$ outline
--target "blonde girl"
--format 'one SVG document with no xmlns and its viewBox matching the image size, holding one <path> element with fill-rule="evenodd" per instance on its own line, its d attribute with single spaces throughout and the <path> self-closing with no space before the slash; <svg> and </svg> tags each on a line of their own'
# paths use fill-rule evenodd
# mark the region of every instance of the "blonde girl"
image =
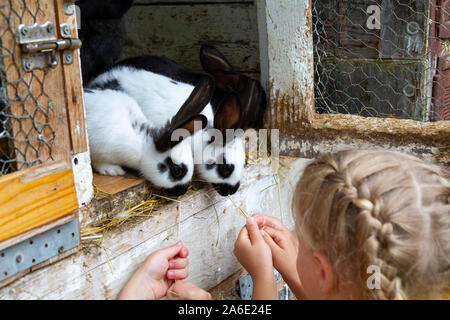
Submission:
<svg viewBox="0 0 450 320">
<path fill-rule="evenodd" d="M 235 245 L 235 255 L 254 280 L 253 297 L 257 299 L 273 299 L 277 297 L 273 275 L 272 265 L 278 270 L 298 298 L 327 299 L 439 299 L 447 296 L 450 285 L 450 185 L 438 168 L 406 154 L 396 152 L 361 150 L 349 150 L 321 156 L 308 165 L 296 186 L 293 203 L 296 237 L 277 219 L 260 215 L 251 217 L 239 235 Z"/>
</svg>

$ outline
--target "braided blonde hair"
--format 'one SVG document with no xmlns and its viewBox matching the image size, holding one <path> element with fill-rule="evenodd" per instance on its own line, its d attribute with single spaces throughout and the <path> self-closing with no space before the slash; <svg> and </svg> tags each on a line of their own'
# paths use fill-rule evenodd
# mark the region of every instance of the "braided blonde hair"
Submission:
<svg viewBox="0 0 450 320">
<path fill-rule="evenodd" d="M 425 163 L 420 159 L 398 152 L 362 150 L 348 150 L 322 156 L 307 166 L 296 188 L 293 204 L 295 216 L 296 229 L 310 248 L 325 255 L 336 271 L 338 287 L 346 281 L 356 284 L 362 293 L 361 298 L 377 299 L 442 298 L 450 287 L 450 184 L 442 175 L 439 168 Z M 379 271 L 379 287 L 375 289 L 368 288 L 368 269 L 374 265 Z"/>
</svg>

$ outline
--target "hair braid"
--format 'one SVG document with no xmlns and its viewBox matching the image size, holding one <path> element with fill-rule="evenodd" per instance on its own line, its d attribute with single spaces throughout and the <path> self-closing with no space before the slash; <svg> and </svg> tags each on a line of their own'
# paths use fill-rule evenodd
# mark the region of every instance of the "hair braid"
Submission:
<svg viewBox="0 0 450 320">
<path fill-rule="evenodd" d="M 325 253 L 336 264 L 335 268 L 339 269 L 342 263 L 351 261 L 354 267 L 344 266 L 359 281 L 367 296 L 377 299 L 405 299 L 411 296 L 419 296 L 424 289 L 440 291 L 448 289 L 450 276 L 449 265 L 450 248 L 449 184 L 440 174 L 440 170 L 414 157 L 396 152 L 357 150 L 350 150 L 322 156 L 307 167 L 297 187 L 296 194 L 301 195 L 293 202 L 297 210 L 303 214 L 295 219 L 298 230 L 312 247 Z M 371 266 L 378 266 L 379 287 L 375 290 L 369 290 L 366 285 L 367 269 Z M 435 265 L 441 265 L 439 270 Z"/>
</svg>

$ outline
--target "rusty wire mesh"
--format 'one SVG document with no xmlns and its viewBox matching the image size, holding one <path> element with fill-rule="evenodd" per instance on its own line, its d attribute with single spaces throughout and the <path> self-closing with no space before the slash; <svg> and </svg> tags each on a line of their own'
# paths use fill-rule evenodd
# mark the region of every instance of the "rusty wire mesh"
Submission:
<svg viewBox="0 0 450 320">
<path fill-rule="evenodd" d="M 28 73 L 24 70 L 20 57 L 20 49 L 16 32 L 19 25 L 23 23 L 27 24 L 42 23 L 45 18 L 41 6 L 44 1 L 32 0 L 0 0 L 0 131 L 0 176 L 45 162 L 52 159 L 52 148 L 55 137 L 55 132 L 49 123 L 52 110 L 52 101 L 47 93 L 45 84 L 48 70 L 34 70 Z"/>
<path fill-rule="evenodd" d="M 388 117 L 412 119 L 423 121 L 450 120 L 450 103 L 448 71 L 445 66 L 446 55 L 450 52 L 450 43 L 439 37 L 439 28 L 446 27 L 438 23 L 439 12 L 445 13 L 446 8 L 438 8 L 435 1 L 421 0 L 417 1 L 401 0 L 384 1 L 356 0 L 313 0 L 312 5 L 315 69 L 315 91 L 316 113 L 329 113 L 354 114 L 369 117 Z"/>
</svg>

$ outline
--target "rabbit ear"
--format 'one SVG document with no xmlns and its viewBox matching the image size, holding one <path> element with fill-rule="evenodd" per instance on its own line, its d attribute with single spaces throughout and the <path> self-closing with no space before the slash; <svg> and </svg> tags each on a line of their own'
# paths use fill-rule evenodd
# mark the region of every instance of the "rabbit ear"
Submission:
<svg viewBox="0 0 450 320">
<path fill-rule="evenodd" d="M 189 119 L 195 115 L 199 115 L 210 101 L 212 97 L 214 90 L 214 81 L 209 75 L 205 75 L 201 77 L 199 82 L 185 102 L 181 107 L 175 116 L 171 119 L 171 128 L 177 128 L 184 123 Z"/>
<path fill-rule="evenodd" d="M 248 82 L 243 90 L 239 92 L 239 96 L 242 107 L 242 116 L 240 124 L 240 128 L 245 129 L 252 128 L 259 129 L 262 125 L 262 121 L 263 115 L 265 111 L 267 103 L 266 96 L 264 90 L 261 85 L 257 80 L 252 79 L 248 79 Z"/>
<path fill-rule="evenodd" d="M 240 123 L 242 115 L 242 109 L 239 100 L 238 96 L 233 92 L 231 92 L 223 99 L 214 117 L 214 127 L 224 133 L 226 129 L 237 129 Z"/>
<path fill-rule="evenodd" d="M 215 48 L 211 46 L 207 45 L 202 45 L 200 52 L 200 61 L 204 71 L 205 71 L 213 76 L 217 87 L 223 90 L 232 90 L 236 88 L 240 80 L 240 76 L 236 73 L 231 65 L 223 55 Z"/>
<path fill-rule="evenodd" d="M 177 126 L 173 126 L 169 123 L 163 128 L 157 131 L 155 130 L 151 132 L 154 139 L 154 143 L 157 150 L 161 152 L 164 152 L 174 147 L 179 143 L 185 138 L 190 135 L 192 135 L 196 132 L 202 130 L 207 126 L 208 120 L 205 116 L 201 114 L 197 114 L 190 117 L 186 120 L 182 122 L 177 124 Z M 185 129 L 181 131 L 176 132 L 177 129 Z M 186 136 L 186 129 L 188 134 Z"/>
<path fill-rule="evenodd" d="M 192 135 L 196 132 L 202 130 L 207 126 L 208 120 L 205 115 L 200 114 L 199 114 L 192 116 L 192 117 L 181 124 L 176 128 L 173 131 L 177 129 L 185 129 Z M 198 125 L 199 122 L 202 125 Z"/>
<path fill-rule="evenodd" d="M 204 75 L 174 117 L 168 122 L 164 128 L 157 130 L 153 130 L 152 134 L 156 148 L 161 152 L 167 151 L 183 140 L 176 138 L 173 142 L 172 135 L 176 129 L 187 129 L 190 135 L 197 131 L 204 129 L 208 122 L 206 117 L 199 113 L 204 109 L 211 99 L 214 89 L 214 81 L 210 76 Z M 201 121 L 201 126 L 195 126 L 195 121 Z"/>
</svg>

